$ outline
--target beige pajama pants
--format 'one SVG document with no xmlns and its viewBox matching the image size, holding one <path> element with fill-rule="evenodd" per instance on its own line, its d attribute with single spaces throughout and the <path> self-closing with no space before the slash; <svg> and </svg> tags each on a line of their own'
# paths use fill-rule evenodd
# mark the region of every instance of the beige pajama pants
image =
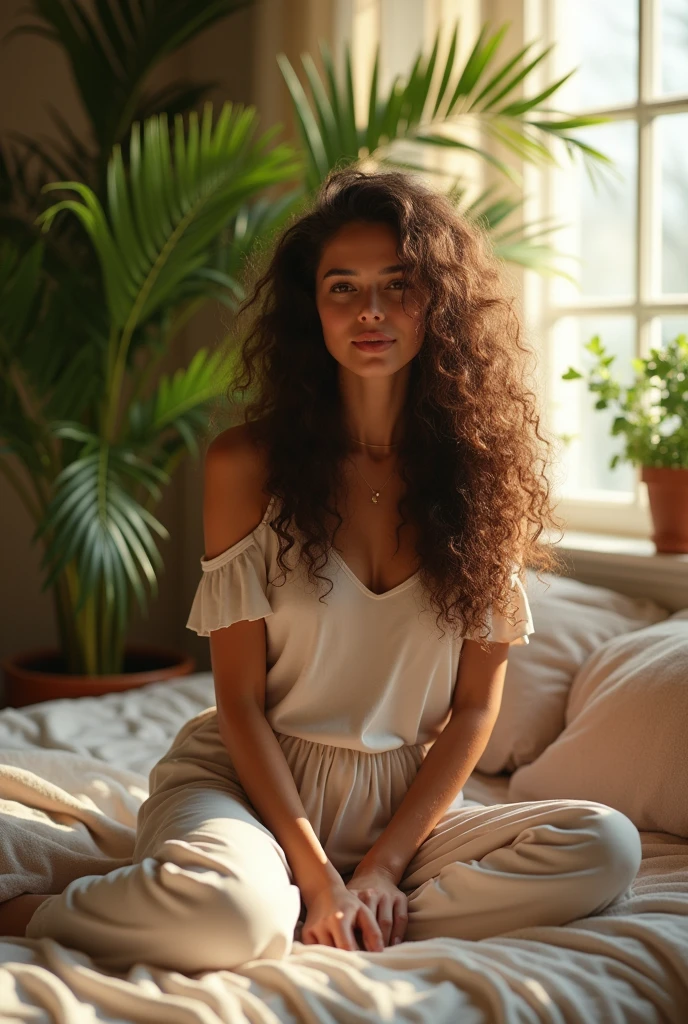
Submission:
<svg viewBox="0 0 688 1024">
<path fill-rule="evenodd" d="M 289 954 L 302 908 L 301 896 L 281 846 L 258 818 L 239 781 L 218 732 L 216 708 L 209 708 L 185 724 L 150 775 L 150 795 L 140 807 L 133 863 L 104 874 L 81 877 L 41 904 L 28 924 L 27 938 L 47 937 L 84 952 L 105 969 L 124 973 L 137 961 L 190 974 L 236 967 L 253 958 L 281 958 Z M 560 925 L 601 911 L 629 888 L 641 862 L 641 845 L 637 829 L 625 815 L 602 804 L 578 800 L 547 800 L 486 806 L 472 802 L 448 810 L 411 860 L 399 885 L 408 897 L 407 942 L 440 936 L 477 940 L 537 924 Z M 373 755 L 276 733 L 309 818 L 334 866 L 346 880 L 399 805 L 426 753 L 422 746 L 405 746 Z"/>
</svg>

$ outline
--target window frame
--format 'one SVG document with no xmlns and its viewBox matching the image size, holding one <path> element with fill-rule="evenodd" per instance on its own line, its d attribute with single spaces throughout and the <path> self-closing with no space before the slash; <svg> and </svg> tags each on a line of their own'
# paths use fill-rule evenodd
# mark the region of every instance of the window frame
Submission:
<svg viewBox="0 0 688 1024">
<path fill-rule="evenodd" d="M 636 245 L 634 280 L 635 297 L 629 301 L 586 300 L 568 307 L 552 302 L 550 281 L 536 272 L 509 265 L 507 276 L 523 318 L 526 342 L 537 352 L 538 390 L 543 427 L 550 437 L 558 441 L 553 425 L 553 407 L 546 395 L 551 376 L 551 341 L 554 324 L 562 318 L 601 314 L 631 315 L 635 322 L 635 356 L 645 356 L 660 343 L 658 316 L 688 314 L 688 294 L 660 296 L 654 285 L 661 234 L 661 215 L 652 209 L 658 195 L 658 148 L 656 144 L 656 118 L 665 114 L 688 112 L 688 93 L 679 97 L 660 97 L 654 85 L 660 71 L 660 0 L 636 0 L 639 9 L 638 102 L 613 108 L 587 109 L 583 113 L 637 122 Z M 461 12 L 463 47 L 472 42 L 479 25 L 487 21 L 494 27 L 509 21 L 510 26 L 501 51 L 501 59 L 506 60 L 529 42 L 555 43 L 555 49 L 529 79 L 529 88 L 540 91 L 555 79 L 556 40 L 552 30 L 553 0 L 475 0 Z M 647 537 L 653 532 L 646 485 L 641 480 L 640 467 L 635 467 L 635 486 L 630 502 L 628 492 L 600 491 L 600 499 L 557 493 L 557 513 L 570 530 L 630 537 Z M 384 28 L 382 12 L 386 0 L 336 0 L 336 39 L 349 38 L 365 63 Z M 525 203 L 512 219 L 513 225 L 533 223 L 552 216 L 552 176 L 558 170 L 537 168 L 516 160 L 512 153 L 508 158 L 522 175 Z M 438 25 L 454 18 L 457 0 L 414 0 L 423 4 L 426 44 Z M 505 180 L 486 164 L 480 173 L 482 187 L 493 184 L 505 189 Z M 442 169 L 445 154 L 433 154 L 433 166 Z M 553 487 L 558 486 L 560 464 L 555 462 Z"/>
<path fill-rule="evenodd" d="M 609 117 L 612 121 L 629 120 L 637 123 L 636 244 L 634 275 L 634 297 L 626 301 L 607 299 L 584 299 L 570 306 L 552 302 L 550 281 L 535 280 L 532 271 L 524 274 L 522 298 L 524 317 L 532 334 L 537 337 L 543 375 L 549 381 L 549 354 L 553 329 L 561 318 L 595 315 L 629 315 L 635 320 L 635 356 L 645 357 L 661 343 L 659 318 L 663 315 L 688 315 L 688 293 L 661 295 L 658 269 L 660 265 L 661 229 L 659 148 L 656 118 L 667 114 L 688 112 L 688 93 L 675 96 L 659 96 L 661 13 L 660 0 L 636 0 L 638 7 L 638 92 L 636 102 L 612 107 L 588 108 L 567 113 Z M 602 491 L 600 499 L 561 494 L 556 511 L 572 530 L 606 533 L 631 537 L 646 537 L 652 532 L 652 524 L 646 486 L 640 479 L 641 469 L 635 466 L 635 492 L 630 503 L 624 494 Z M 553 0 L 517 0 L 516 4 L 494 0 L 488 4 L 488 17 L 502 20 L 507 9 L 520 8 L 521 46 L 536 37 L 545 44 L 556 43 L 552 24 Z M 526 204 L 526 220 L 552 216 L 552 184 L 557 168 L 537 169 L 525 166 L 523 170 L 526 191 L 537 194 L 537 198 Z M 551 82 L 556 74 L 554 53 L 543 63 L 542 80 Z M 547 427 L 551 430 L 552 409 L 545 404 L 543 411 Z"/>
</svg>

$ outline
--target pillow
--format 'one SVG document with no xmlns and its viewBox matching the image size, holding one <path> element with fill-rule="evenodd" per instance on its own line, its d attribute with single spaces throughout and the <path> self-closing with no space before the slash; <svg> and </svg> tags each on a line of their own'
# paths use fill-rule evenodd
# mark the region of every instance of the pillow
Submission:
<svg viewBox="0 0 688 1024">
<path fill-rule="evenodd" d="M 688 616 L 688 608 L 661 623 L 609 640 L 589 659 L 572 683 L 566 715 L 566 728 L 535 762 L 520 768 L 509 778 L 508 801 L 566 798 L 591 800 L 604 803 L 626 814 L 640 830 L 659 831 L 688 838 Z"/>
<path fill-rule="evenodd" d="M 667 618 L 669 612 L 652 601 L 624 596 L 612 590 L 549 573 L 542 573 L 542 583 L 531 569 L 526 571 L 526 588 L 535 630 L 529 637 L 529 645 L 511 647 L 500 711 L 486 748 L 476 766 L 479 771 L 490 774 L 512 771 L 535 760 L 564 729 L 566 701 L 573 678 L 589 657 L 607 641 L 618 635 L 642 628 Z"/>
</svg>

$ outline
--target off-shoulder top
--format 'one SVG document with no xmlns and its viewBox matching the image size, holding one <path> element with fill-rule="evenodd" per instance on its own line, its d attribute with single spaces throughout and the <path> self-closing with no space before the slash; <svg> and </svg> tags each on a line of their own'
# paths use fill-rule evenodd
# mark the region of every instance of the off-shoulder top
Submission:
<svg viewBox="0 0 688 1024">
<path fill-rule="evenodd" d="M 276 732 L 366 752 L 378 752 L 409 744 L 431 743 L 439 734 L 450 709 L 464 637 L 453 637 L 447 626 L 443 636 L 436 624 L 436 616 L 422 599 L 419 571 L 384 594 L 376 594 L 364 586 L 333 547 L 323 574 L 333 581 L 331 591 L 324 582 L 320 592 L 308 581 L 305 567 L 298 561 L 297 544 L 284 557 L 290 570 L 285 581 L 277 562 L 279 539 L 268 523 L 276 500 L 273 496 L 260 524 L 248 535 L 212 559 L 201 558 L 202 574 L 186 626 L 202 636 L 241 620 L 265 619 L 267 656 L 265 716 Z M 494 608 L 488 613 L 489 640 L 525 645 L 534 628 L 526 593 L 515 569 L 511 577 L 519 611 L 513 626 Z"/>
</svg>

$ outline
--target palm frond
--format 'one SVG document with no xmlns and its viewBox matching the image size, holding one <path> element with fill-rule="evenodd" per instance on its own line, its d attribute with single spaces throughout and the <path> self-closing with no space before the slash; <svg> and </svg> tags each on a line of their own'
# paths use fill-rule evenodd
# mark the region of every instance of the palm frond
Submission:
<svg viewBox="0 0 688 1024">
<path fill-rule="evenodd" d="M 133 120 L 142 122 L 153 116 L 166 113 L 169 119 L 173 120 L 176 114 L 183 114 L 197 106 L 218 83 L 214 81 L 196 82 L 185 80 L 178 80 L 159 89 L 145 92 L 141 94 L 138 105 L 133 114 Z"/>
<path fill-rule="evenodd" d="M 30 0 L 27 11 L 35 20 L 19 25 L 9 35 L 27 33 L 38 34 L 59 44 L 66 54 L 81 100 L 90 119 L 92 134 L 101 152 L 108 154 L 114 144 L 125 136 L 141 102 L 143 83 L 153 68 L 164 57 L 222 19 L 249 5 L 252 0 L 210 0 L 201 4 L 194 0 L 145 0 L 93 0 Z"/>
<path fill-rule="evenodd" d="M 172 426 L 180 433 L 194 456 L 198 456 L 199 451 L 189 419 L 190 415 L 223 392 L 228 376 L 228 367 L 224 365 L 225 357 L 221 350 L 210 353 L 205 349 L 200 349 L 195 354 L 188 368 L 178 369 L 172 377 L 165 375 L 158 382 L 155 392 L 150 398 L 132 403 L 128 412 L 129 426 L 124 441 L 137 451 L 158 445 L 164 431 Z"/>
<path fill-rule="evenodd" d="M 489 232 L 493 251 L 498 258 L 510 263 L 533 270 L 548 276 L 554 275 L 561 276 L 572 281 L 576 281 L 559 263 L 565 256 L 543 239 L 563 226 L 549 218 L 505 228 L 503 223 L 524 205 L 525 197 L 499 195 L 497 185 L 490 186 L 469 202 L 466 199 L 467 191 L 457 179 L 446 193 L 448 197 L 466 218 L 479 224 Z"/>
<path fill-rule="evenodd" d="M 130 449 L 108 445 L 77 421 L 58 421 L 50 425 L 55 436 L 75 441 L 82 447 L 79 456 L 62 470 L 55 481 L 54 491 L 45 517 L 31 539 L 36 540 L 53 531 L 40 566 L 47 571 L 42 589 L 49 588 L 72 560 L 76 564 L 79 583 L 79 594 L 75 612 L 80 611 L 90 596 L 104 594 L 104 614 L 115 621 L 118 629 L 123 630 L 128 622 L 130 591 L 135 594 L 142 612 L 146 610 L 146 595 L 143 584 L 147 581 L 153 598 L 157 595 L 157 572 L 163 568 L 163 561 L 151 533 L 168 540 L 169 534 L 159 521 L 131 497 L 131 489 L 140 483 L 159 500 L 162 486 L 169 483 L 169 476 Z"/>
<path fill-rule="evenodd" d="M 20 461 L 33 480 L 42 479 L 45 475 L 45 467 L 42 463 L 41 430 L 36 420 L 27 415 L 21 403 L 19 395 L 10 378 L 0 373 L 0 455 L 12 454 Z"/>
<path fill-rule="evenodd" d="M 224 238 L 220 238 L 209 265 L 199 268 L 192 277 L 207 280 L 214 279 L 221 289 L 215 296 L 232 310 L 236 310 L 240 301 L 246 297 L 242 282 L 245 274 L 247 262 L 257 249 L 268 247 L 277 233 L 291 217 L 299 212 L 309 201 L 309 196 L 301 186 L 289 190 L 276 198 L 261 196 L 250 202 L 243 203 L 235 215 L 229 221 Z"/>
<path fill-rule="evenodd" d="M 603 163 L 606 159 L 568 133 L 588 122 L 566 115 L 558 119 L 544 105 L 574 72 L 569 73 L 528 99 L 515 98 L 518 91 L 547 56 L 551 46 L 532 56 L 532 43 L 507 60 L 499 64 L 499 53 L 508 25 L 502 25 L 493 32 L 484 24 L 467 59 L 460 65 L 457 55 L 458 22 L 454 27 L 445 54 L 439 58 L 442 29 L 437 32 L 428 55 L 418 52 L 407 75 L 397 75 L 384 96 L 379 91 L 380 47 L 376 48 L 367 106 L 366 128 L 357 128 L 354 113 L 351 45 L 345 45 L 343 78 L 337 79 L 327 45 L 321 44 L 324 74 L 318 72 L 310 55 L 302 56 L 303 71 L 310 90 L 310 98 L 285 53 L 277 57 L 287 87 L 301 134 L 306 158 L 305 180 L 309 188 L 315 188 L 334 167 L 356 162 L 363 157 L 393 159 L 392 144 L 401 140 L 471 152 L 516 182 L 520 179 L 507 162 L 462 130 L 476 125 L 522 159 L 536 164 L 555 161 L 545 140 L 551 136 L 563 139 L 568 153 L 578 149 L 589 160 Z"/>
<path fill-rule="evenodd" d="M 43 244 L 38 240 L 22 257 L 11 242 L 5 240 L 0 246 L 0 362 L 6 365 L 14 358 L 16 348 L 23 339 L 30 319 L 36 317 L 39 303 L 40 275 L 44 249 Z"/>
<path fill-rule="evenodd" d="M 170 298 L 183 279 L 207 262 L 207 250 L 222 224 L 226 223 L 248 197 L 291 176 L 301 168 L 290 147 L 280 144 L 267 152 L 267 145 L 275 132 L 271 129 L 254 142 L 255 111 L 226 103 L 213 126 L 211 104 L 206 104 L 201 121 L 193 111 L 188 117 L 188 136 L 181 115 L 175 118 L 172 156 L 165 114 L 132 128 L 129 169 L 125 168 L 119 146 L 115 148 L 108 170 L 108 216 L 91 189 L 79 182 L 59 182 L 46 187 L 74 190 L 82 201 L 67 199 L 54 204 L 38 219 L 46 230 L 61 210 L 70 210 L 79 217 L 99 256 L 108 304 L 115 328 L 130 332 Z"/>
</svg>

